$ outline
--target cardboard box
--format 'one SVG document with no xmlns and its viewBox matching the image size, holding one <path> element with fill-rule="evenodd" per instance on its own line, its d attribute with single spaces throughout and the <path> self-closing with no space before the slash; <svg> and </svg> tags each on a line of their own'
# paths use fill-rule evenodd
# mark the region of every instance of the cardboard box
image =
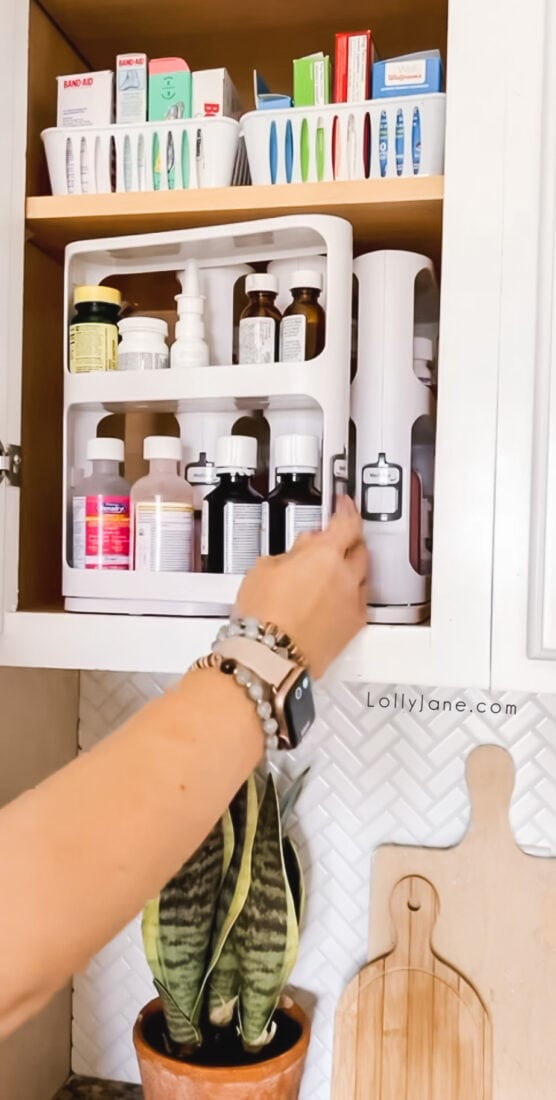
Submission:
<svg viewBox="0 0 556 1100">
<path fill-rule="evenodd" d="M 228 117 L 238 120 L 243 112 L 242 105 L 237 91 L 226 68 L 209 69 L 192 73 L 192 111 L 193 117 Z"/>
<path fill-rule="evenodd" d="M 192 75 L 188 65 L 182 58 L 160 58 L 149 61 L 148 114 L 149 121 L 165 121 L 192 117 Z"/>
<path fill-rule="evenodd" d="M 121 124 L 139 124 L 145 122 L 147 118 L 147 56 L 143 54 L 124 54 L 117 56 L 116 65 L 116 123 Z"/>
<path fill-rule="evenodd" d="M 57 78 L 58 89 L 57 104 L 57 126 L 78 128 L 107 126 L 113 123 L 113 108 L 114 74 L 110 71 L 95 72 L 61 76 Z"/>
<path fill-rule="evenodd" d="M 254 97 L 255 108 L 258 110 L 274 110 L 292 107 L 292 97 L 286 94 L 271 92 L 263 77 L 255 69 L 253 73 Z"/>
<path fill-rule="evenodd" d="M 441 92 L 443 83 L 443 70 L 441 57 L 439 51 L 428 51 L 399 57 L 384 61 L 376 61 L 373 67 L 372 84 L 373 98 L 383 98 Z"/>
<path fill-rule="evenodd" d="M 342 32 L 336 34 L 334 77 L 334 102 L 349 102 L 353 103 L 364 102 L 370 98 L 371 86 L 371 76 L 375 53 L 374 44 L 370 30 L 355 32 Z"/>
<path fill-rule="evenodd" d="M 295 107 L 306 106 L 324 105 L 330 103 L 331 83 L 331 69 L 329 56 L 326 56 L 321 52 L 293 61 L 293 84 L 294 88 L 293 99 Z"/>
</svg>

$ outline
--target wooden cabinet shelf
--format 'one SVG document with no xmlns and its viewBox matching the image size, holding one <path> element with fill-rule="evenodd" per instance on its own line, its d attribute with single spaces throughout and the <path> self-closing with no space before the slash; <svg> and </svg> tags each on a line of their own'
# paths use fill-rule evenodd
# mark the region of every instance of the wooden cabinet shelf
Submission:
<svg viewBox="0 0 556 1100">
<path fill-rule="evenodd" d="M 169 192 L 30 197 L 27 201 L 27 229 L 31 240 L 43 250 L 57 255 L 70 241 L 185 228 L 307 212 L 341 216 L 352 223 L 358 248 L 381 247 L 400 247 L 422 251 L 438 260 L 440 252 L 444 177 L 430 177 L 419 179 L 381 180 L 243 187 Z"/>
</svg>

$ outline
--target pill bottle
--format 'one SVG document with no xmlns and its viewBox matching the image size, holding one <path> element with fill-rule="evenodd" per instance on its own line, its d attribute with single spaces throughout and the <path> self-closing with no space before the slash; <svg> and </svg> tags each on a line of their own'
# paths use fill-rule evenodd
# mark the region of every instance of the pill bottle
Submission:
<svg viewBox="0 0 556 1100">
<path fill-rule="evenodd" d="M 168 337 L 168 325 L 166 321 L 152 317 L 131 316 L 121 320 L 118 324 L 121 341 L 119 345 L 117 358 L 118 370 L 129 371 L 151 371 L 169 368 L 169 351 L 166 341 Z"/>
<path fill-rule="evenodd" d="M 280 554 L 289 551 L 301 532 L 322 529 L 322 496 L 315 486 L 315 479 L 319 466 L 320 451 L 318 437 L 310 435 L 291 434 L 278 437 L 276 441 L 275 454 L 277 485 L 263 506 L 263 534 L 262 545 L 263 553 Z"/>
<path fill-rule="evenodd" d="M 254 438 L 243 436 L 226 436 L 218 439 L 216 449 L 216 472 L 219 478 L 219 485 L 204 498 L 202 512 L 202 551 L 203 567 L 206 572 L 243 574 L 252 568 L 261 552 L 262 496 L 251 486 L 250 479 L 255 474 L 257 462 L 257 444 Z"/>
<path fill-rule="evenodd" d="M 120 290 L 104 286 L 78 286 L 74 292 L 75 313 L 70 323 L 69 332 L 69 368 L 72 373 L 96 371 L 108 371 L 117 369 L 118 331 L 118 319 L 122 302 Z"/>
<path fill-rule="evenodd" d="M 179 468 L 182 458 L 182 445 L 178 437 L 152 436 L 144 440 L 143 456 L 149 463 L 149 474 L 136 482 L 132 488 L 131 494 L 134 570 L 145 572 L 192 572 L 194 560 L 194 509 L 192 489 L 179 474 Z"/>
<path fill-rule="evenodd" d="M 77 483 L 73 491 L 72 510 L 72 548 L 71 563 L 75 569 L 126 570 L 130 567 L 130 487 L 127 481 L 120 476 L 120 465 L 124 460 L 124 445 L 121 440 L 112 438 L 94 438 L 87 443 L 86 458 L 92 465 L 92 473 Z"/>
<path fill-rule="evenodd" d="M 275 304 L 279 286 L 277 277 L 270 274 L 253 274 L 246 277 L 245 288 L 249 300 L 240 317 L 239 330 L 239 364 L 269 364 L 278 360 L 281 314 Z"/>
<path fill-rule="evenodd" d="M 315 358 L 323 351 L 325 344 L 325 312 L 318 300 L 322 292 L 323 282 L 321 272 L 310 270 L 299 270 L 293 273 L 290 283 L 293 300 L 284 313 L 280 328 L 280 348 L 279 357 L 281 362 L 300 362 Z"/>
</svg>

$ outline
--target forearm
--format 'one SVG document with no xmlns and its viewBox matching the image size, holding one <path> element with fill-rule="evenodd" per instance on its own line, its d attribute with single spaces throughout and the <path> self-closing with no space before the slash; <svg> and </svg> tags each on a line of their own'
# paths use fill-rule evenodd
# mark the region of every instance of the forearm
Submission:
<svg viewBox="0 0 556 1100">
<path fill-rule="evenodd" d="M 147 706 L 112 736 L 0 812 L 0 1036 L 16 1028 L 140 910 L 147 898 L 156 894 L 203 840 L 262 754 L 262 735 L 255 709 L 233 680 L 209 669 L 186 675 L 178 688 Z"/>
</svg>

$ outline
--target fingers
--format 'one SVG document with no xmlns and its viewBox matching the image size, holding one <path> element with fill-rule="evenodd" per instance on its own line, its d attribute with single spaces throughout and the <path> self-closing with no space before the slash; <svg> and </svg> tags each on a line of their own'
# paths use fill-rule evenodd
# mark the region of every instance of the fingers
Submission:
<svg viewBox="0 0 556 1100">
<path fill-rule="evenodd" d="M 348 497 L 340 497 L 337 503 L 337 509 L 324 535 L 330 543 L 344 555 L 358 544 L 362 537 L 362 521 L 353 501 Z"/>
</svg>

